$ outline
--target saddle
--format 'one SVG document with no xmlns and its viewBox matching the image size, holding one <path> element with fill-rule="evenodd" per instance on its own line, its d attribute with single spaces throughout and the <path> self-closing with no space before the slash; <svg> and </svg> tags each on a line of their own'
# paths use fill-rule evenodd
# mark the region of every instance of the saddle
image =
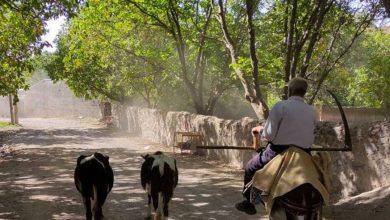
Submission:
<svg viewBox="0 0 390 220">
<path fill-rule="evenodd" d="M 298 148 L 294 147 L 290 147 L 285 151 L 274 158 L 260 170 L 256 172 L 253 178 L 253 187 L 261 191 L 262 192 L 261 196 L 265 204 L 268 214 L 270 214 L 274 203 L 284 207 L 292 212 L 300 213 L 311 212 L 322 206 L 323 203 L 328 204 L 329 203 L 330 175 L 324 173 L 323 169 L 317 164 L 309 154 Z M 310 207 L 301 205 L 310 203 Z"/>
</svg>

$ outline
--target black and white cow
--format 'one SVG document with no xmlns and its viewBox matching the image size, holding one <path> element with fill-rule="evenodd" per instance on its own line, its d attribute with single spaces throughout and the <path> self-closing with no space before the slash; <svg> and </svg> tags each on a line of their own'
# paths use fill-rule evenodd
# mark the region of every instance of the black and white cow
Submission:
<svg viewBox="0 0 390 220">
<path fill-rule="evenodd" d="M 77 165 L 75 169 L 74 175 L 74 179 L 77 190 L 82 194 L 84 206 L 86 211 L 86 220 L 92 220 L 92 211 L 95 220 L 99 220 L 103 219 L 102 207 L 106 199 L 108 194 L 111 190 L 113 186 L 114 178 L 113 171 L 109 163 L 109 157 L 97 152 L 89 156 L 82 155 L 77 158 Z M 93 210 L 91 210 L 91 200 L 93 200 Z"/>
<path fill-rule="evenodd" d="M 173 192 L 178 183 L 178 170 L 176 165 L 176 161 L 173 157 L 165 156 L 162 152 L 158 151 L 150 156 L 149 154 L 142 156 L 145 160 L 142 165 L 141 170 L 141 184 L 143 188 L 147 191 L 148 196 L 148 200 L 149 210 L 148 217 L 151 218 L 152 212 L 155 211 L 155 220 L 160 220 L 162 216 L 164 220 L 168 219 L 168 204 L 173 195 Z M 151 204 L 152 201 L 153 207 Z"/>
</svg>

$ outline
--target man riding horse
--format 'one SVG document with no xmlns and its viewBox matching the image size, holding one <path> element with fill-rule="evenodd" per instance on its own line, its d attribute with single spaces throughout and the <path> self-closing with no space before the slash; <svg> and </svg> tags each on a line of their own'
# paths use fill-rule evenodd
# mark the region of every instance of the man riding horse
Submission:
<svg viewBox="0 0 390 220">
<path fill-rule="evenodd" d="M 289 99 L 277 102 L 270 112 L 269 116 L 264 126 L 257 126 L 252 129 L 252 135 L 260 135 L 262 139 L 267 141 L 268 143 L 264 150 L 263 150 L 248 161 L 245 168 L 243 196 L 245 197 L 245 200 L 235 205 L 236 209 L 237 209 L 251 215 L 256 214 L 256 207 L 250 202 L 251 182 L 255 172 L 261 169 L 276 156 L 292 146 L 298 147 L 310 154 L 309 148 L 311 147 L 314 141 L 315 115 L 314 108 L 304 102 L 304 97 L 308 88 L 308 84 L 304 78 L 293 78 L 288 85 L 288 89 Z"/>
</svg>

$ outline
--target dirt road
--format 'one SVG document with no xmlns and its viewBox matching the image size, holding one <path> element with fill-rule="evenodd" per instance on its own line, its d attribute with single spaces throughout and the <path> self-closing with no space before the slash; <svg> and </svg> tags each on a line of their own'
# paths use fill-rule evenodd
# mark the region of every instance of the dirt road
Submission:
<svg viewBox="0 0 390 220">
<path fill-rule="evenodd" d="M 115 183 L 112 191 L 109 195 L 103 210 L 106 218 L 114 220 L 119 219 L 136 220 L 145 218 L 146 212 L 146 195 L 140 185 L 139 172 L 142 160 L 140 154 L 151 153 L 157 150 L 163 150 L 171 155 L 171 150 L 130 135 L 105 129 L 94 120 L 36 119 L 22 119 L 21 123 L 24 127 L 0 132 L 0 141 L 16 150 L 11 154 L 0 159 L 0 219 L 24 219 L 35 220 L 58 219 L 84 219 L 84 212 L 80 196 L 76 190 L 73 181 L 73 174 L 77 156 L 81 154 L 88 154 L 98 151 L 108 155 L 115 174 Z M 241 200 L 240 192 L 241 188 L 242 171 L 228 168 L 217 162 L 207 161 L 202 157 L 186 155 L 176 155 L 179 169 L 179 185 L 175 192 L 173 200 L 170 205 L 170 219 L 190 220 L 188 219 L 205 220 L 267 219 L 260 214 L 249 216 L 234 210 L 234 203 Z M 264 212 L 259 206 L 258 211 Z"/>
</svg>

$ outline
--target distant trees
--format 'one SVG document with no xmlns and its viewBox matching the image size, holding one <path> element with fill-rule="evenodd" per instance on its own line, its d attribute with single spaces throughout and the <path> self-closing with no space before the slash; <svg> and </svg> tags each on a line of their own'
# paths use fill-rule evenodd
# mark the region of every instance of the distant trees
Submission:
<svg viewBox="0 0 390 220">
<path fill-rule="evenodd" d="M 192 0 L 188 1 L 174 0 L 110 0 L 106 1 L 90 0 L 83 2 L 80 11 L 77 3 L 64 1 L 47 0 L 42 3 L 23 1 L 17 4 L 11 1 L 0 4 L 3 18 L 0 23 L 4 30 L 10 26 L 17 27 L 0 34 L 0 47 L 6 56 L 0 56 L 0 94 L 11 94 L 19 88 L 26 87 L 24 71 L 28 71 L 31 66 L 30 57 L 38 53 L 45 44 L 38 40 L 44 32 L 43 22 L 49 18 L 61 14 L 73 15 L 66 28 L 58 38 L 58 52 L 41 56 L 52 80 L 65 80 L 77 96 L 88 98 L 110 99 L 123 103 L 142 99 L 147 106 L 169 109 L 189 106 L 199 114 L 212 115 L 219 99 L 232 87 L 241 86 L 245 99 L 249 102 L 259 118 L 266 118 L 271 105 L 278 100 L 287 98 L 286 84 L 293 78 L 299 76 L 308 79 L 311 85 L 307 101 L 312 104 L 322 96 L 322 88 L 338 84 L 342 79 L 359 80 L 359 77 L 348 78 L 346 73 L 352 70 L 345 68 L 345 62 L 354 62 L 350 56 L 367 28 L 372 27 L 374 21 L 384 17 L 384 8 L 380 0 L 367 0 L 356 2 L 352 0 L 277 0 L 271 1 L 259 0 L 233 1 L 215 0 Z M 383 71 L 367 72 L 368 65 L 374 69 L 383 54 L 368 53 L 370 62 L 354 72 L 359 73 L 361 78 L 369 74 L 383 77 Z M 373 44 L 378 50 L 385 51 L 385 46 Z M 340 88 L 336 88 L 348 98 L 349 94 Z M 21 28 L 27 26 L 33 27 L 31 31 Z M 374 91 L 373 84 L 366 88 Z M 354 103 L 364 103 L 355 99 Z"/>
<path fill-rule="evenodd" d="M 78 5 L 76 1 L 60 1 L 52 0 L 34 1 L 22 0 L 18 1 L 10 0 L 0 1 L 0 27 L 1 31 L 0 36 L 0 95 L 3 96 L 9 95 L 14 105 L 18 102 L 17 89 L 25 89 L 29 86 L 26 83 L 26 72 L 29 72 L 33 67 L 29 59 L 40 52 L 42 48 L 49 43 L 43 42 L 39 38 L 45 33 L 44 22 L 49 19 L 63 14 L 70 16 L 76 11 Z"/>
<path fill-rule="evenodd" d="M 226 47 L 229 51 L 234 69 L 243 86 L 247 100 L 251 103 L 259 118 L 266 117 L 268 110 L 266 97 L 272 82 L 277 81 L 279 86 L 284 87 L 281 94 L 284 100 L 287 96 L 287 89 L 286 84 L 293 78 L 299 76 L 307 79 L 311 82 L 313 90 L 310 91 L 308 102 L 313 103 L 328 76 L 334 73 L 334 69 L 342 60 L 358 37 L 379 17 L 383 16 L 383 10 L 378 1 L 360 1 L 358 5 L 350 1 L 320 0 L 304 1 L 296 0 L 264 1 L 248 0 L 241 4 L 237 1 L 230 2 L 219 0 L 213 2 L 219 10 L 216 15 L 220 23 Z M 243 26 L 248 32 L 243 33 Z"/>
<path fill-rule="evenodd" d="M 211 115 L 218 99 L 234 82 L 230 77 L 229 60 L 219 36 L 217 23 L 211 16 L 212 8 L 209 1 L 188 1 L 184 2 L 166 1 L 145 1 L 141 2 L 131 1 L 118 2 L 114 1 L 89 1 L 76 17 L 70 21 L 69 28 L 59 40 L 59 47 L 53 67 L 60 61 L 64 65 L 55 71 L 50 71 L 53 79 L 64 79 L 77 94 L 87 97 L 96 97 L 101 95 L 107 98 L 121 102 L 132 99 L 133 94 L 138 94 L 151 107 L 164 105 L 161 100 L 165 96 L 176 93 L 190 101 L 192 108 L 199 114 Z"/>
<path fill-rule="evenodd" d="M 122 103 L 132 100 L 135 93 L 141 96 L 150 108 L 157 105 L 162 85 L 169 85 L 171 77 L 169 73 L 171 68 L 168 64 L 170 57 L 171 46 L 164 36 L 166 34 L 158 29 L 146 28 L 135 22 L 137 16 L 133 15 L 134 11 L 128 7 L 115 1 L 89 1 L 76 17 L 71 20 L 68 27 L 59 37 L 57 51 L 48 63 L 47 68 L 52 79 L 57 80 L 65 80 L 76 95 L 86 98 L 93 98 L 108 99 Z"/>
<path fill-rule="evenodd" d="M 379 29 L 370 28 L 362 37 L 346 57 L 346 61 L 335 70 L 340 77 L 331 79 L 332 87 L 339 90 L 342 95 L 342 99 L 343 103 L 352 106 L 360 106 L 382 108 L 388 115 L 390 111 L 390 100 L 388 97 L 390 93 L 390 33 Z"/>
</svg>

